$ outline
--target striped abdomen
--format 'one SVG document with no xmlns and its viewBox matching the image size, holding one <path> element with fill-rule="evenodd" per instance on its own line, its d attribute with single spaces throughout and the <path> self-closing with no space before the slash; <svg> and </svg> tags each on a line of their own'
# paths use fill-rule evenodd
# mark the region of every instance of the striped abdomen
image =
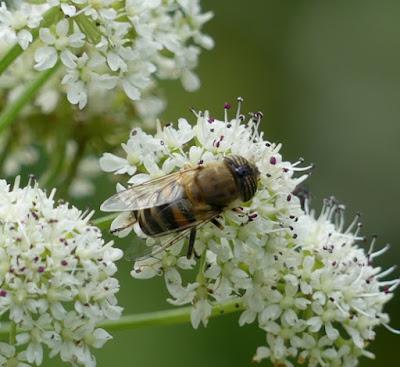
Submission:
<svg viewBox="0 0 400 367">
<path fill-rule="evenodd" d="M 193 211 L 192 203 L 187 198 L 182 198 L 171 203 L 146 209 L 139 210 L 135 214 L 141 229 L 147 236 L 155 237 L 167 234 L 167 233 L 182 230 L 191 226 L 197 220 Z"/>
</svg>

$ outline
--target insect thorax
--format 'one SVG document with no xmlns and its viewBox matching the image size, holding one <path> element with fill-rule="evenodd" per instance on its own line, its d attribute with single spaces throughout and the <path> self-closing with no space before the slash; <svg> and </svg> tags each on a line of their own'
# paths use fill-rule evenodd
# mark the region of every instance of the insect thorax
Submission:
<svg viewBox="0 0 400 367">
<path fill-rule="evenodd" d="M 196 202 L 202 202 L 215 208 L 224 208 L 234 201 L 239 198 L 239 192 L 234 177 L 226 165 L 222 162 L 217 162 L 208 164 L 203 167 L 197 172 L 190 189 L 190 197 Z"/>
</svg>

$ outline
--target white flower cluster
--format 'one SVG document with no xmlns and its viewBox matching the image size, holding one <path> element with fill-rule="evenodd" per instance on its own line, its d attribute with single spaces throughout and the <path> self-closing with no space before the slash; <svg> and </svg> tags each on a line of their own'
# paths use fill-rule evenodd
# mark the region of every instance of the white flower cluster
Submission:
<svg viewBox="0 0 400 367">
<path fill-rule="evenodd" d="M 119 289 L 119 283 L 113 276 L 117 269 L 114 262 L 122 257 L 122 251 L 113 247 L 112 242 L 105 244 L 102 238 L 100 230 L 88 223 L 91 214 L 86 215 L 65 203 L 56 206 L 53 199 L 54 191 L 48 196 L 37 185 L 20 188 L 18 178 L 12 188 L 4 180 L 0 180 L 0 314 L 7 315 L 10 322 L 16 327 L 15 344 L 0 343 L 0 366 L 19 366 L 40 365 L 43 359 L 44 347 L 49 348 L 50 357 L 59 355 L 61 359 L 74 365 L 95 366 L 95 360 L 90 348 L 99 348 L 112 337 L 104 330 L 95 326 L 99 321 L 119 319 L 122 310 L 117 304 L 115 294 Z"/>
<path fill-rule="evenodd" d="M 299 167 L 302 160 L 293 164 L 283 160 L 279 152 L 281 145 L 268 142 L 258 130 L 262 113 L 253 113 L 248 121 L 240 114 L 240 106 L 234 119 L 228 119 L 229 104 L 225 105 L 225 121 L 213 119 L 208 112 L 196 113 L 197 121 L 193 127 L 184 119 L 180 119 L 177 126 L 159 127 L 156 136 L 149 135 L 138 129 L 134 129 L 127 143 L 122 146 L 127 156 L 122 158 L 106 152 L 99 161 L 104 171 L 130 175 L 129 184 L 138 184 L 183 168 L 221 159 L 228 155 L 240 155 L 255 163 L 261 173 L 257 192 L 251 201 L 225 211 L 219 220 L 223 230 L 209 223 L 198 228 L 194 252 L 200 256 L 196 278 L 185 285 L 181 272 L 195 268 L 197 258 L 187 259 L 183 250 L 185 238 L 159 253 L 159 245 L 168 241 L 169 237 L 157 241 L 147 237 L 147 245 L 152 247 L 154 255 L 137 261 L 131 274 L 135 278 L 144 279 L 163 274 L 171 297 L 168 301 L 174 305 L 193 304 L 191 318 L 193 327 L 197 328 L 201 322 L 206 325 L 214 305 L 237 300 L 243 311 L 239 321 L 240 325 L 257 321 L 267 336 L 267 346 L 259 347 L 253 360 L 258 361 L 268 357 L 277 366 L 292 366 L 296 361 L 309 366 L 356 366 L 359 355 L 372 356 L 364 347 L 374 338 L 374 327 L 380 324 L 387 326 L 388 317 L 381 309 L 391 297 L 391 292 L 398 284 L 398 280 L 386 282 L 380 279 L 387 274 L 372 266 L 372 259 L 383 251 L 365 253 L 354 244 L 360 239 L 358 231 L 352 232 L 356 222 L 343 231 L 343 208 L 330 200 L 317 219 L 301 208 L 299 197 L 292 193 L 308 175 L 294 178 L 294 172 L 310 169 Z M 122 213 L 112 222 L 111 229 L 121 228 L 131 213 Z M 124 237 L 134 228 L 138 236 L 144 236 L 137 223 L 117 233 Z"/>
<path fill-rule="evenodd" d="M 384 271 L 379 267 L 373 267 L 373 259 L 383 253 L 387 248 L 373 252 L 374 238 L 368 254 L 355 243 L 365 240 L 359 234 L 360 226 L 357 215 L 348 228 L 344 229 L 344 207 L 336 203 L 334 199 L 326 200 L 321 213 L 317 218 L 306 209 L 306 213 L 296 218 L 290 228 L 294 236 L 291 241 L 276 235 L 269 237 L 265 246 L 267 250 L 256 280 L 254 278 L 252 287 L 246 290 L 243 298 L 245 310 L 240 319 L 241 324 L 253 322 L 257 316 L 259 326 L 266 331 L 267 346 L 259 347 L 254 358 L 255 362 L 267 358 L 278 365 L 292 366 L 298 363 L 312 367 L 317 366 L 350 367 L 356 366 L 360 356 L 375 357 L 366 348 L 375 337 L 375 326 L 382 325 L 390 329 L 388 325 L 389 318 L 382 308 L 392 297 L 392 293 L 399 284 L 399 279 L 388 281 L 382 279 L 391 272 L 393 268 Z"/>
<path fill-rule="evenodd" d="M 99 92 L 108 93 L 115 89 L 120 89 L 132 100 L 139 100 L 143 91 L 152 86 L 155 78 L 168 79 L 181 79 L 183 86 L 188 90 L 193 90 L 199 87 L 199 81 L 193 70 L 197 65 L 201 48 L 212 48 L 213 40 L 201 32 L 202 27 L 211 17 L 212 13 L 202 13 L 198 0 L 62 0 L 49 0 L 45 5 L 38 5 L 22 2 L 17 9 L 8 8 L 4 2 L 0 5 L 0 38 L 3 44 L 0 48 L 0 54 L 5 52 L 7 45 L 18 43 L 24 49 L 29 48 L 22 58 L 25 71 L 29 73 L 29 64 L 37 71 L 53 68 L 57 63 L 61 63 L 63 67 L 59 74 L 60 82 L 56 83 L 56 87 L 66 93 L 70 103 L 77 105 L 82 109 L 87 103 L 89 97 L 95 97 Z M 6 74 L 6 78 L 22 78 L 18 73 L 19 65 L 13 65 Z M 34 31 L 38 34 L 38 40 L 33 45 Z M 0 85 L 7 84 L 2 81 L 3 76 L 0 80 Z"/>
</svg>

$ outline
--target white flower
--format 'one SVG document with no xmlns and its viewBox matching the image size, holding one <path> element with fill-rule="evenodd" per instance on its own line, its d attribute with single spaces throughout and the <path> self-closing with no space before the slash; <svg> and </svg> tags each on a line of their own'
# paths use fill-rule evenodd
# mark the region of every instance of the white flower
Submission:
<svg viewBox="0 0 400 367">
<path fill-rule="evenodd" d="M 16 348 L 13 346 L 9 344 L 2 342 L 0 342 L 0 364 L 1 366 L 12 367 L 30 367 L 31 365 L 27 363 L 26 364 L 25 352 L 22 352 L 17 355 L 16 354 Z"/>
<path fill-rule="evenodd" d="M 104 153 L 100 160 L 100 167 L 107 172 L 114 172 L 117 174 L 122 174 L 127 173 L 131 175 L 135 174 L 138 166 L 142 165 L 146 166 L 150 174 L 161 175 L 162 173 L 154 167 L 154 163 L 159 161 L 166 149 L 161 139 L 155 138 L 144 132 L 139 128 L 135 128 L 131 132 L 130 136 L 126 144 L 121 144 L 126 154 L 126 158 L 121 158 L 109 153 Z M 139 180 L 143 181 L 148 177 L 141 175 Z"/>
<path fill-rule="evenodd" d="M 54 32 L 53 32 L 48 28 L 41 28 L 39 32 L 40 40 L 46 45 L 37 49 L 34 56 L 36 61 L 35 68 L 40 71 L 51 68 L 56 64 L 59 57 L 63 64 L 68 67 L 73 63 L 74 56 L 73 49 L 80 49 L 84 44 L 85 34 L 79 31 L 77 27 L 73 32 L 69 29 L 74 26 L 66 19 L 61 19 L 56 25 Z"/>
<path fill-rule="evenodd" d="M 11 44 L 16 42 L 25 50 L 33 40 L 31 29 L 38 27 L 42 18 L 41 14 L 37 11 L 39 7 L 32 6 L 31 4 L 22 3 L 17 10 L 8 10 L 6 3 L 2 2 L 0 5 L 0 38 Z"/>
<path fill-rule="evenodd" d="M 63 361 L 86 366 L 95 366 L 95 361 L 90 351 L 90 347 L 99 348 L 110 338 L 109 334 L 95 326 L 100 321 L 119 318 L 121 310 L 116 301 L 115 294 L 119 289 L 118 281 L 112 277 L 117 270 L 114 262 L 122 257 L 122 252 L 112 247 L 112 242 L 105 244 L 98 229 L 88 223 L 91 215 L 84 215 L 77 209 L 66 204 L 56 206 L 53 199 L 54 191 L 48 196 L 37 185 L 20 188 L 18 178 L 12 188 L 4 181 L 0 181 L 0 284 L 0 313 L 9 313 L 9 320 L 17 324 L 17 351 L 27 363 L 41 365 L 43 358 L 43 347 L 48 346 L 51 355 L 59 354 Z"/>
<path fill-rule="evenodd" d="M 172 125 L 162 128 L 159 121 L 157 128 L 158 132 L 157 136 L 166 144 L 169 149 L 173 150 L 181 147 L 189 141 L 193 139 L 194 135 L 193 129 L 185 119 L 178 119 L 178 129 L 173 128 Z"/>
</svg>

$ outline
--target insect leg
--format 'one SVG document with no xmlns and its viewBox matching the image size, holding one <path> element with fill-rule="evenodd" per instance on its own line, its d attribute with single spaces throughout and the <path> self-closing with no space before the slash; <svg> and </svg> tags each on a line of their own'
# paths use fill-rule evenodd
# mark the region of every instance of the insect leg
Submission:
<svg viewBox="0 0 400 367">
<path fill-rule="evenodd" d="M 187 256 L 188 260 L 189 259 L 192 257 L 194 246 L 196 235 L 196 229 L 194 226 L 190 231 L 189 242 Z"/>
<path fill-rule="evenodd" d="M 215 226 L 221 230 L 225 229 L 224 228 L 224 227 L 217 219 L 213 218 L 212 220 L 211 218 L 211 223 L 215 225 Z"/>
<path fill-rule="evenodd" d="M 130 223 L 122 227 L 121 227 L 111 230 L 110 231 L 111 234 L 117 233 L 128 228 L 132 226 L 136 221 L 134 221 Z"/>
<path fill-rule="evenodd" d="M 111 232 L 112 234 L 120 232 L 130 227 L 135 224 L 137 220 L 136 214 L 137 213 L 133 212 L 128 216 L 130 217 L 125 218 L 116 225 L 122 225 L 110 230 L 110 234 Z"/>
</svg>

